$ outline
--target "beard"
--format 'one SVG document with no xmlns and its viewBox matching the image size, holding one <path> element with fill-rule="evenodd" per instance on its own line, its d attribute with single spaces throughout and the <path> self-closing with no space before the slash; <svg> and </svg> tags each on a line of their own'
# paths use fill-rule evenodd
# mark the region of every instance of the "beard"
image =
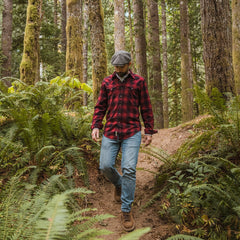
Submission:
<svg viewBox="0 0 240 240">
<path fill-rule="evenodd" d="M 120 77 L 124 77 L 128 72 L 128 70 L 125 72 L 117 72 L 118 76 Z"/>
</svg>

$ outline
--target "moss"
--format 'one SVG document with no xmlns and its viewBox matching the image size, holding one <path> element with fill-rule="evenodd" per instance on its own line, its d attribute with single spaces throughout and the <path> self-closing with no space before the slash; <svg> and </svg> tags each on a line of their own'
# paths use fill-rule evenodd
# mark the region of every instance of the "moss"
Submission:
<svg viewBox="0 0 240 240">
<path fill-rule="evenodd" d="M 66 63 L 66 71 L 68 75 L 76 77 L 82 82 L 83 82 L 83 78 L 82 74 L 83 68 L 82 45 L 83 45 L 82 40 L 82 25 L 81 20 L 79 17 L 80 2 L 81 1 L 78 0 L 74 1 L 68 1 L 68 5 L 69 17 L 67 23 L 66 31 L 67 37 L 67 42 Z"/>
<path fill-rule="evenodd" d="M 39 12 L 40 6 L 40 2 L 35 0 L 29 0 L 27 11 L 27 20 L 25 29 L 24 44 L 24 48 L 22 60 L 20 66 L 20 79 L 24 82 L 28 84 L 33 84 L 37 81 L 39 80 L 39 43 L 40 21 L 40 16 Z"/>
</svg>

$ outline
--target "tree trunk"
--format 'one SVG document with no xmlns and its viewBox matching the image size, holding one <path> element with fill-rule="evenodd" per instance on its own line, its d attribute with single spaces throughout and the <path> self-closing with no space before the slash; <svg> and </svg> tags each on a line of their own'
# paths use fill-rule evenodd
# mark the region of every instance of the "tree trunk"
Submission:
<svg viewBox="0 0 240 240">
<path fill-rule="evenodd" d="M 229 0 L 216 1 L 218 0 L 200 0 L 201 10 L 201 21 L 203 44 L 203 57 L 205 65 L 206 85 L 207 93 L 211 96 L 212 89 L 216 88 L 222 93 L 230 92 L 233 93 L 234 91 L 233 71 L 232 64 L 232 38 L 231 25 L 230 4 Z"/>
<path fill-rule="evenodd" d="M 4 7 L 3 5 L 2 20 L 2 53 L 4 57 L 2 65 L 2 69 L 1 76 L 3 78 L 12 76 L 11 75 L 11 68 L 12 56 L 11 52 L 12 48 L 12 17 L 13 1 L 11 0 L 5 0 L 3 1 Z M 10 86 L 10 82 L 9 84 L 6 78 L 4 81 L 7 85 L 8 86 Z"/>
<path fill-rule="evenodd" d="M 114 37 L 115 51 L 124 50 L 125 50 L 125 17 L 124 4 L 124 0 L 114 0 Z"/>
<path fill-rule="evenodd" d="M 168 71 L 167 52 L 167 40 L 166 21 L 166 7 L 165 0 L 161 0 L 162 16 L 162 38 L 163 64 L 163 112 L 164 124 L 164 128 L 168 128 L 169 126 L 169 119 L 168 100 Z"/>
<path fill-rule="evenodd" d="M 140 75 L 145 78 L 146 82 L 148 81 L 147 66 L 146 47 L 145 28 L 143 13 L 143 4 L 142 0 L 133 0 L 134 23 L 135 43 L 136 63 L 136 73 Z"/>
<path fill-rule="evenodd" d="M 93 98 L 94 102 L 96 102 L 98 97 L 102 81 L 107 74 L 107 65 L 106 48 L 105 44 L 104 27 L 104 20 L 103 11 L 102 7 L 101 0 L 88 0 L 89 10 L 89 20 L 91 36 L 92 59 L 92 68 L 93 90 Z"/>
<path fill-rule="evenodd" d="M 28 0 L 27 17 L 25 32 L 24 39 L 24 47 L 22 59 L 20 66 L 20 79 L 24 82 L 28 84 L 32 85 L 40 79 L 39 63 L 40 48 L 39 47 L 39 39 L 41 19 L 40 18 L 41 6 L 42 2 L 38 0 Z"/>
<path fill-rule="evenodd" d="M 66 47 L 67 43 L 66 36 L 66 27 L 67 19 L 66 4 L 66 0 L 62 0 L 61 5 L 62 12 L 61 15 L 62 13 L 61 20 L 61 33 L 62 37 L 61 42 L 62 47 L 61 48 L 64 53 L 66 53 Z"/>
<path fill-rule="evenodd" d="M 180 23 L 181 45 L 181 76 L 182 94 L 181 92 L 182 98 L 182 121 L 185 122 L 189 120 L 193 119 L 193 93 L 192 82 L 190 65 L 191 61 L 190 59 L 189 44 L 189 30 L 188 9 L 188 0 L 180 0 Z"/>
<path fill-rule="evenodd" d="M 83 22 L 84 20 L 83 27 L 83 82 L 86 83 L 87 83 L 88 79 L 88 33 L 89 15 L 88 2 L 86 1 L 84 2 L 83 15 Z M 86 106 L 87 106 L 88 98 L 86 91 L 83 96 L 83 105 Z"/>
<path fill-rule="evenodd" d="M 135 71 L 135 66 L 134 62 L 135 58 L 134 47 L 134 40 L 132 23 L 132 19 L 131 15 L 132 15 L 131 5 L 131 1 L 129 0 L 128 1 L 128 14 L 129 28 L 130 34 L 129 32 L 130 36 L 130 41 L 131 55 L 132 61 L 131 68 L 134 73 Z"/>
<path fill-rule="evenodd" d="M 82 45 L 82 25 L 81 4 L 81 0 L 67 0 L 67 13 L 68 11 L 67 26 L 66 30 L 67 36 L 67 40 L 66 61 L 66 71 L 69 76 L 76 77 L 82 82 L 83 80 L 82 70 L 83 68 Z"/>
<path fill-rule="evenodd" d="M 152 83 L 152 99 L 153 111 L 155 119 L 155 124 L 157 128 L 163 128 L 164 121 L 163 120 L 163 109 L 162 92 L 161 69 L 160 49 L 159 26 L 158 4 L 158 0 L 148 0 L 149 20 L 149 53 L 151 61 L 152 69 L 152 75 L 153 79 Z"/>
<path fill-rule="evenodd" d="M 232 34 L 233 34 L 232 38 L 232 42 L 233 46 L 232 45 L 233 53 L 233 62 L 234 76 L 236 92 L 237 95 L 240 95 L 240 24 L 239 26 L 240 20 L 240 1 L 238 0 L 233 0 L 232 3 Z"/>
<path fill-rule="evenodd" d="M 58 21 L 58 11 L 57 13 L 58 7 L 58 0 L 54 0 L 54 23 L 57 27 Z"/>
</svg>

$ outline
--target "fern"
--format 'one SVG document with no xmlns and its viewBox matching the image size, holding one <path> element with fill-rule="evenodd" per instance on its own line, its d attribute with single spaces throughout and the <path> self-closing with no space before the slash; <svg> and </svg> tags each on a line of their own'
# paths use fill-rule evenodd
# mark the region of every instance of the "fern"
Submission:
<svg viewBox="0 0 240 240">
<path fill-rule="evenodd" d="M 86 212 L 92 211 L 92 209 L 80 209 L 75 200 L 73 205 L 73 195 L 83 197 L 87 194 L 92 193 L 89 190 L 80 188 L 61 191 L 61 188 L 67 188 L 63 186 L 62 176 L 55 175 L 43 183 L 39 186 L 21 182 L 20 180 L 23 173 L 30 169 L 26 168 L 8 182 L 5 186 L 4 190 L 0 192 L 0 234 L 2 240 L 13 239 L 11 240 L 36 239 L 40 240 L 43 239 L 81 239 L 76 236 L 78 235 L 91 236 L 91 237 L 108 234 L 108 231 L 102 231 L 95 229 L 90 230 L 94 224 L 108 218 L 113 216 L 109 215 L 99 215 L 92 217 L 85 217 L 82 215 Z"/>
<path fill-rule="evenodd" d="M 204 240 L 201 238 L 195 237 L 187 235 L 179 234 L 168 238 L 166 239 L 168 240 Z"/>
<path fill-rule="evenodd" d="M 147 228 L 138 229 L 121 237 L 119 240 L 136 240 L 140 238 L 142 236 L 147 233 L 151 230 L 148 226 Z"/>
<path fill-rule="evenodd" d="M 149 148 L 141 148 L 140 151 L 149 155 L 166 164 L 170 166 L 173 165 L 175 165 L 175 163 L 171 157 L 165 152 L 162 149 L 151 146 L 147 147 Z"/>
</svg>

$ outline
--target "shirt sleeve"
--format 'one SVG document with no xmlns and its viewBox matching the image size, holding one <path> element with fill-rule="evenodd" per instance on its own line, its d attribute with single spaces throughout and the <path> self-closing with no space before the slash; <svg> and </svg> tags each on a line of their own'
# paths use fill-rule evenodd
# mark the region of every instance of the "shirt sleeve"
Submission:
<svg viewBox="0 0 240 240">
<path fill-rule="evenodd" d="M 92 122 L 91 129 L 97 128 L 102 130 L 103 126 L 102 122 L 108 107 L 107 101 L 108 103 L 107 94 L 106 88 L 103 80 L 100 91 L 97 103 L 94 109 L 93 119 Z"/>
<path fill-rule="evenodd" d="M 141 115 L 144 123 L 145 129 L 144 131 L 146 135 L 147 134 L 151 135 L 157 133 L 157 130 L 154 130 L 154 119 L 151 102 L 150 99 L 149 94 L 145 80 L 143 80 L 140 92 L 140 107 Z"/>
</svg>

